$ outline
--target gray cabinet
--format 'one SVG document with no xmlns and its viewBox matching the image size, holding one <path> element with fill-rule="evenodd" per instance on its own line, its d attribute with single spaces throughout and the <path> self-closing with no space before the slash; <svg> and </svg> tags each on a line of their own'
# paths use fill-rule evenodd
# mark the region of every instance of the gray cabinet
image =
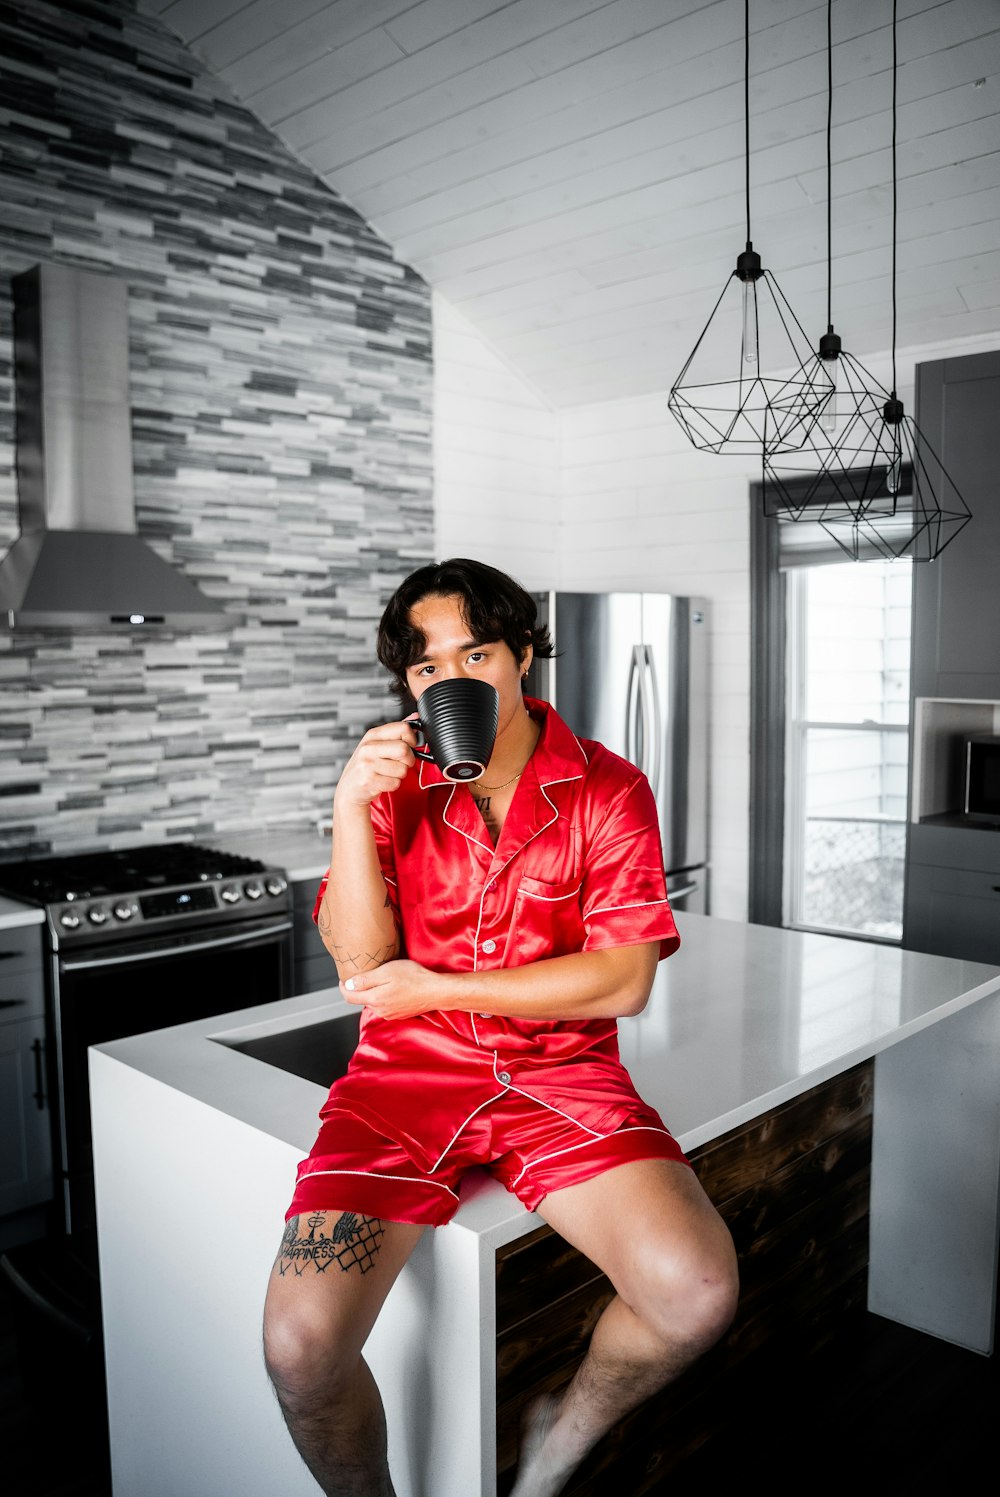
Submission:
<svg viewBox="0 0 1000 1497">
<path fill-rule="evenodd" d="M 943 817 L 938 824 L 924 823 L 911 828 L 907 875 L 904 944 L 908 949 L 1000 965 L 1000 832 L 948 825 Z"/>
<path fill-rule="evenodd" d="M 42 934 L 40 924 L 0 930 L 0 1216 L 41 1204 L 52 1198 L 51 1124 L 45 1054 L 45 1019 Z"/>
<path fill-rule="evenodd" d="M 312 918 L 312 914 L 320 880 L 316 878 L 292 883 L 294 933 L 293 938 L 294 961 L 293 992 L 299 994 L 335 987 L 338 982 L 337 971 L 332 958 L 323 944 Z"/>
<path fill-rule="evenodd" d="M 934 562 L 915 565 L 911 690 L 914 697 L 955 699 L 985 703 L 1000 700 L 1000 487 L 996 483 L 995 432 L 1000 405 L 1000 351 L 920 364 L 917 373 L 917 425 L 970 507 L 972 518 Z M 958 815 L 937 815 L 909 826 L 904 904 L 903 945 L 909 949 L 1000 965 L 1000 831 L 964 824 Z M 960 804 L 958 784 L 941 803 Z"/>
<path fill-rule="evenodd" d="M 913 694 L 917 696 L 1000 699 L 1000 487 L 997 483 L 996 429 L 1000 405 L 1000 351 L 920 364 L 917 373 L 917 424 L 971 509 L 972 518 L 935 561 L 915 566 L 914 609 Z"/>
</svg>

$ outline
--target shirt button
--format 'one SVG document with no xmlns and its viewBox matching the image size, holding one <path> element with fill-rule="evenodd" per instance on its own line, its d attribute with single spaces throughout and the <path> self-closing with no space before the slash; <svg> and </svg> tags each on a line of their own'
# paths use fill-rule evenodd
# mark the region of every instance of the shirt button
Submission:
<svg viewBox="0 0 1000 1497">
<path fill-rule="evenodd" d="M 511 1078 L 510 1073 L 503 1071 L 498 1073 L 498 1078 L 500 1082 L 506 1085 L 511 1083 Z"/>
<path fill-rule="evenodd" d="M 482 1019 L 487 1020 L 492 1018 L 492 1013 L 481 1012 L 477 1015 Z"/>
<path fill-rule="evenodd" d="M 492 954 L 496 949 L 496 943 L 493 939 L 488 939 L 482 943 L 482 950 L 488 954 Z"/>
</svg>

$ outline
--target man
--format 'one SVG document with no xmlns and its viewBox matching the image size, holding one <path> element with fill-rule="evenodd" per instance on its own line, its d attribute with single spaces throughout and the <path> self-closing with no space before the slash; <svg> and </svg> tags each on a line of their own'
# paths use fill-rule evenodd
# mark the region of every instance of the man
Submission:
<svg viewBox="0 0 1000 1497">
<path fill-rule="evenodd" d="M 514 1497 L 555 1497 L 588 1450 L 627 1413 L 677 1376 L 724 1333 L 736 1308 L 737 1276 L 732 1239 L 660 1117 L 639 1098 L 617 1056 L 616 1019 L 645 1007 L 658 960 L 680 944 L 666 898 L 656 807 L 644 775 L 597 743 L 578 741 L 549 705 L 523 697 L 523 679 L 534 656 L 553 653 L 530 596 L 511 578 L 477 561 L 456 560 L 421 568 L 402 583 L 382 616 L 377 653 L 409 705 L 433 682 L 462 675 L 491 682 L 499 693 L 499 726 L 490 763 L 479 781 L 455 786 L 413 753 L 418 739 L 405 718 L 366 732 L 335 788 L 331 866 L 317 902 L 317 922 L 348 999 L 362 1009 L 361 1035 L 351 1069 L 331 1090 L 314 1150 L 303 1163 L 268 1290 L 265 1318 L 266 1361 L 291 1435 L 321 1488 L 332 1497 L 392 1497 L 381 1399 L 360 1353 L 387 1293 L 424 1229 L 452 1217 L 463 1171 L 482 1164 L 606 1273 L 617 1292 L 595 1328 L 587 1355 L 563 1395 L 539 1400 L 527 1411 Z"/>
</svg>

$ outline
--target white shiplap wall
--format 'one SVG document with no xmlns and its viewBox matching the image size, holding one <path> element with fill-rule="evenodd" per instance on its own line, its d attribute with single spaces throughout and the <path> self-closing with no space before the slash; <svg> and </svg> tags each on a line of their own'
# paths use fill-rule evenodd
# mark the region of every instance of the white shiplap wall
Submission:
<svg viewBox="0 0 1000 1497">
<path fill-rule="evenodd" d="M 553 413 L 445 298 L 435 294 L 436 488 L 437 555 L 469 554 L 505 568 L 531 587 L 552 586 L 580 590 L 645 589 L 706 596 L 710 614 L 711 808 L 712 909 L 723 918 L 746 919 L 748 884 L 750 632 L 748 483 L 758 476 L 759 466 L 751 460 L 708 456 L 691 449 L 666 407 L 666 392 Z M 900 350 L 897 355 L 897 391 L 912 414 L 915 364 L 997 347 L 995 335 Z M 891 359 L 884 353 L 864 361 L 872 376 L 891 386 Z"/>
<path fill-rule="evenodd" d="M 749 534 L 747 485 L 752 466 L 744 460 L 707 456 L 692 449 L 667 409 L 666 393 L 561 412 L 562 585 L 570 589 L 642 589 L 705 597 L 709 602 L 710 654 L 710 837 L 712 913 L 745 920 L 747 908 L 749 687 Z"/>
<path fill-rule="evenodd" d="M 520 375 L 508 367 L 482 335 L 441 296 L 433 296 L 434 341 L 434 388 L 435 556 L 469 556 L 504 569 L 531 589 L 549 587 L 558 570 L 559 474 L 557 417 Z"/>
</svg>

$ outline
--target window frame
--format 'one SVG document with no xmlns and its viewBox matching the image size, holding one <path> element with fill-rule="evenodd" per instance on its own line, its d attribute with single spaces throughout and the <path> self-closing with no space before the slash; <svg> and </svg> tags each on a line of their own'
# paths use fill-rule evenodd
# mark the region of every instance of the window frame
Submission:
<svg viewBox="0 0 1000 1497">
<path fill-rule="evenodd" d="M 787 852 L 785 822 L 787 725 L 786 692 L 788 661 L 787 627 L 788 591 L 786 575 L 781 566 L 779 516 L 766 514 L 764 478 L 750 481 L 750 749 L 750 789 L 748 882 L 748 919 L 753 923 L 785 927 L 784 869 Z M 791 498 L 818 512 L 829 502 L 829 493 L 817 491 L 815 477 L 805 474 L 784 484 Z M 913 473 L 907 464 L 902 473 L 901 493 L 910 493 Z M 879 937 L 843 932 L 843 939 L 883 941 Z M 831 540 L 831 561 L 843 554 Z"/>
<path fill-rule="evenodd" d="M 782 904 L 783 923 L 786 928 L 807 932 L 852 936 L 887 945 L 900 946 L 901 938 L 813 924 L 801 917 L 796 907 L 804 898 L 805 866 L 804 862 L 807 743 L 809 733 L 815 729 L 854 734 L 863 733 L 882 736 L 888 733 L 910 739 L 910 721 L 899 723 L 880 721 L 830 721 L 810 718 L 787 709 L 804 706 L 806 697 L 807 643 L 807 603 L 803 595 L 811 567 L 798 567 L 793 577 L 785 576 L 788 648 L 785 704 L 786 724 L 786 767 L 788 774 L 784 807 L 785 831 Z M 832 564 L 841 564 L 835 557 Z"/>
</svg>

